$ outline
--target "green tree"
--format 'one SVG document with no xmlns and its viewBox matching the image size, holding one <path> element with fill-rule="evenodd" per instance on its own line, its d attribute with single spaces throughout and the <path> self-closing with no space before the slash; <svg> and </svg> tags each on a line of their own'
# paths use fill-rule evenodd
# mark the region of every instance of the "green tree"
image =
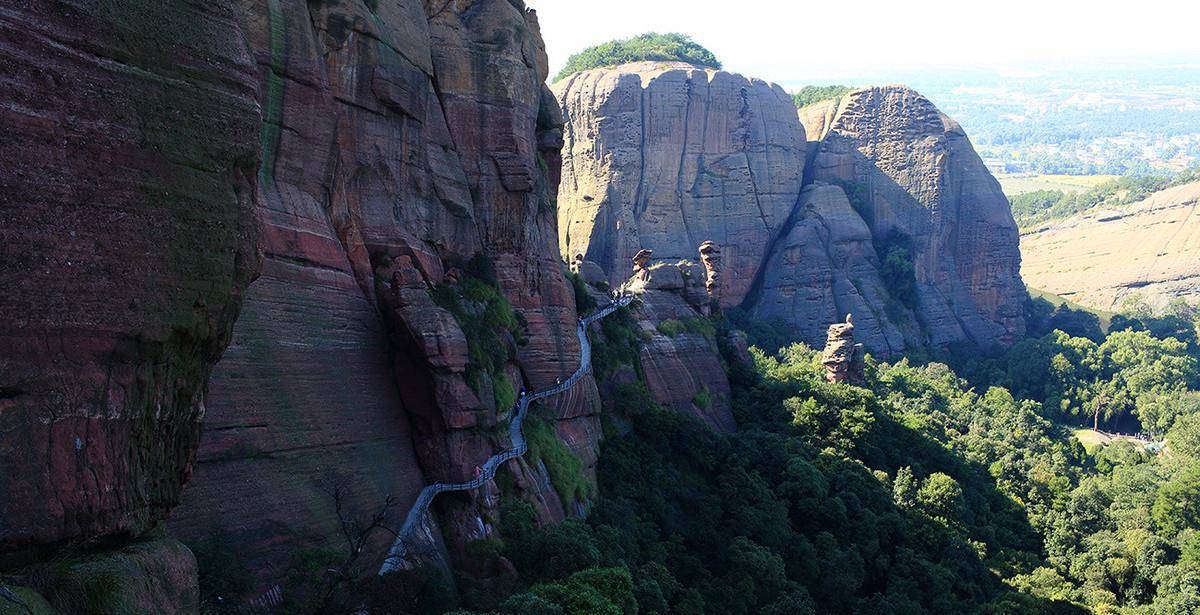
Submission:
<svg viewBox="0 0 1200 615">
<path fill-rule="evenodd" d="M 1175 476 L 1158 490 L 1151 513 L 1154 524 L 1169 536 L 1173 536 L 1182 530 L 1190 528 L 1200 528 L 1200 464 L 1194 463 L 1185 470 Z"/>
<path fill-rule="evenodd" d="M 675 33 L 660 34 L 651 32 L 625 39 L 617 40 L 591 47 L 570 56 L 564 68 L 553 79 L 559 81 L 572 74 L 594 68 L 618 65 L 638 61 L 679 61 L 706 68 L 720 69 L 722 65 L 715 55 L 686 35 Z"/>
<path fill-rule="evenodd" d="M 940 472 L 935 472 L 925 479 L 917 493 L 917 500 L 923 510 L 932 516 L 953 520 L 958 518 L 964 508 L 962 488 L 956 480 L 948 475 Z"/>
</svg>

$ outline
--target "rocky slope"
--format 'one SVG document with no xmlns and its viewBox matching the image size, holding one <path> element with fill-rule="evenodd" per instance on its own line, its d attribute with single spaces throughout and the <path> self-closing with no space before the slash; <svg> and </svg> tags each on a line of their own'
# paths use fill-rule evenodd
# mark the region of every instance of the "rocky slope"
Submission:
<svg viewBox="0 0 1200 615">
<path fill-rule="evenodd" d="M 653 248 L 656 258 L 667 262 L 696 257 L 697 246 L 708 239 L 722 246 L 725 265 L 721 296 L 723 305 L 738 305 L 746 295 L 772 236 L 779 232 L 800 193 L 806 144 L 790 97 L 778 86 L 726 72 L 698 69 L 682 63 L 640 62 L 617 67 L 583 71 L 554 84 L 553 89 L 568 120 L 563 151 L 563 177 L 559 190 L 559 245 L 565 258 L 579 254 L 601 266 L 614 284 L 624 281 L 629 261 L 641 248 Z"/>
<path fill-rule="evenodd" d="M 578 361 L 574 303 L 557 254 L 553 198 L 562 128 L 558 109 L 545 87 L 546 60 L 535 18 L 519 1 L 481 0 L 436 6 L 411 0 L 377 3 L 242 2 L 238 18 L 257 62 L 264 119 L 261 216 L 264 226 L 264 275 L 252 286 L 230 350 L 213 375 L 210 403 L 196 477 L 170 527 L 189 540 L 220 535 L 269 582 L 278 578 L 294 550 L 339 539 L 333 489 L 342 487 L 344 513 L 365 514 L 396 498 L 390 521 L 401 518 L 424 482 L 467 480 L 478 462 L 504 447 L 500 380 L 543 389 Z M 499 369 L 473 371 L 465 323 L 444 303 L 447 296 L 473 310 L 461 297 L 467 279 L 493 279 L 520 316 L 523 344 L 500 349 Z M 589 378 L 547 410 L 557 431 L 590 464 L 599 432 L 596 386 Z M 489 533 L 495 498 L 483 498 L 446 512 L 452 551 Z M 540 498 L 538 471 L 513 462 L 515 472 L 546 519 L 563 518 L 562 505 Z M 381 554 L 391 536 L 380 533 L 367 560 Z"/>
<path fill-rule="evenodd" d="M 1139 293 L 1153 306 L 1162 307 L 1174 298 L 1183 298 L 1193 303 L 1200 298 L 1200 219 L 1195 215 L 1200 202 L 1199 182 L 1163 190 L 1138 203 L 1116 209 L 1093 210 L 1026 231 L 1021 237 L 1022 275 L 1030 286 L 1056 294 L 1086 306 L 1103 310 L 1113 310 L 1130 294 Z"/>
<path fill-rule="evenodd" d="M 858 336 L 873 353 L 889 355 L 911 348 L 972 342 L 984 347 L 1010 343 L 1023 333 L 1024 288 L 1018 275 L 1017 231 L 1004 196 L 958 126 L 917 93 L 900 86 L 865 89 L 799 111 L 800 121 L 791 101 L 778 87 L 722 72 L 706 71 L 682 65 L 643 62 L 579 73 L 552 86 L 566 118 L 563 174 L 559 198 L 560 246 L 565 255 L 581 255 L 598 263 L 614 282 L 620 278 L 625 261 L 643 248 L 653 249 L 655 260 L 669 261 L 692 257 L 700 243 L 710 239 L 722 249 L 721 305 L 742 307 L 760 318 L 780 319 L 813 346 L 823 342 L 827 325 L 852 312 L 859 318 Z M 881 257 L 893 245 L 905 245 L 915 279 L 914 297 L 903 302 Z"/>
<path fill-rule="evenodd" d="M 134 0 L 118 4 L 36 0 L 0 7 L 0 143 L 8 154 L 0 162 L 0 344 L 0 566 L 45 556 L 51 548 L 82 542 L 118 542 L 147 531 L 174 507 L 190 474 L 206 408 L 205 387 L 210 371 L 227 344 L 245 289 L 256 269 L 253 211 L 260 203 L 256 189 L 259 119 L 254 71 L 232 11 L 216 3 Z"/>
</svg>

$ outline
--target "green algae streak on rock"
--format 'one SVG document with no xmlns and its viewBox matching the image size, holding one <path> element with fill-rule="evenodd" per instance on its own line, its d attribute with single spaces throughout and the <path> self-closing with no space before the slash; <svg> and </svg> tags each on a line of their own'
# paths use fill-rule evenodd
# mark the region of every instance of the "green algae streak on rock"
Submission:
<svg viewBox="0 0 1200 615">
<path fill-rule="evenodd" d="M 226 345 L 245 290 L 257 267 L 254 245 L 259 116 L 253 66 L 232 11 L 221 3 L 151 0 L 62 1 L 34 0 L 0 7 L 0 146 L 7 153 L 0 162 L 0 380 L 0 560 L 18 564 L 58 546 L 101 537 L 136 536 L 163 518 L 176 503 L 191 470 L 205 407 L 205 386 L 211 369 Z"/>
</svg>

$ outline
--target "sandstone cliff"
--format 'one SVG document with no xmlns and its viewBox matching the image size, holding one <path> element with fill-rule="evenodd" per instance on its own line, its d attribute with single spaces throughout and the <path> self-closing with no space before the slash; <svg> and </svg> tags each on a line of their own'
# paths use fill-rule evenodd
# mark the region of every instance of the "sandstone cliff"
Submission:
<svg viewBox="0 0 1200 615">
<path fill-rule="evenodd" d="M 190 474 L 205 408 L 205 386 L 210 370 L 225 348 L 247 284 L 255 271 L 253 211 L 260 203 L 256 191 L 259 118 L 253 67 L 232 12 L 219 3 L 137 0 L 116 4 L 36 0 L 0 7 L 0 125 L 0 143 L 6 154 L 0 162 L 0 386 L 0 565 L 42 556 L 51 548 L 93 539 L 135 537 L 162 519 L 179 500 L 181 487 Z"/>
<path fill-rule="evenodd" d="M 889 355 L 913 348 L 972 342 L 984 347 L 1012 342 L 1023 333 L 1024 288 L 1018 275 L 1017 232 L 1006 199 L 959 127 L 917 92 L 898 86 L 859 90 L 798 112 L 778 87 L 734 75 L 670 63 L 645 62 L 581 72 L 553 85 L 566 121 L 559 213 L 560 247 L 564 254 L 581 254 L 599 264 L 613 282 L 621 279 L 627 259 L 646 247 L 659 262 L 693 257 L 700 243 L 711 239 L 722 251 L 721 305 L 741 307 L 760 318 L 780 319 L 810 345 L 822 344 L 827 325 L 853 312 L 859 319 L 858 336 L 873 353 Z M 914 279 L 912 297 L 903 297 L 883 259 L 893 245 L 902 245 Z"/>
<path fill-rule="evenodd" d="M 858 90 L 843 96 L 831 118 L 825 110 L 819 146 L 809 171 L 813 180 L 837 184 L 846 189 L 856 210 L 866 222 L 876 243 L 897 237 L 910 246 L 917 287 L 917 300 L 913 310 L 930 345 L 938 346 L 966 340 L 984 346 L 1011 343 L 1024 334 L 1022 308 L 1026 294 L 1020 278 L 1017 232 L 1006 197 L 973 149 L 961 127 L 918 93 L 899 85 Z"/>
<path fill-rule="evenodd" d="M 573 75 L 552 86 L 566 118 L 562 181 L 559 190 L 559 245 L 564 256 L 583 255 L 601 266 L 615 285 L 625 280 L 629 260 L 641 248 L 653 248 L 655 257 L 663 262 L 696 257 L 697 246 L 709 239 L 721 245 L 725 265 L 721 293 L 723 305 L 737 305 L 745 297 L 770 242 L 792 210 L 800 191 L 806 144 L 791 99 L 779 86 L 721 71 L 698 69 L 682 63 L 640 62 L 613 68 L 594 69 Z"/>
<path fill-rule="evenodd" d="M 341 485 L 348 509 L 360 514 L 378 509 L 388 495 L 398 498 L 390 520 L 402 518 L 422 484 L 434 480 L 465 480 L 479 462 L 507 444 L 498 440 L 514 388 L 545 388 L 578 362 L 574 303 L 557 253 L 553 197 L 561 138 L 559 109 L 545 87 L 546 59 L 534 16 L 519 1 L 479 0 L 434 6 L 412 0 L 382 3 L 315 3 L 296 0 L 244 1 L 237 17 L 257 61 L 263 115 L 261 189 L 265 255 L 262 276 L 251 288 L 229 352 L 214 373 L 199 466 L 183 505 L 172 518 L 172 531 L 191 540 L 220 535 L 268 581 L 279 578 L 292 550 L 336 537 L 339 527 L 331 491 Z M 500 332 L 495 364 L 483 369 L 465 331 L 482 303 L 463 298 L 468 280 L 495 280 L 522 322 L 514 331 Z M 589 378 L 549 408 L 553 426 L 589 467 L 598 435 L 596 386 Z M 448 532 L 453 548 L 491 532 L 481 507 L 494 506 L 494 498 L 450 504 Z M 539 472 L 513 461 L 518 484 L 536 491 Z M 555 503 L 540 507 L 545 519 L 562 518 L 563 508 Z M 377 557 L 391 537 L 381 533 L 370 557 Z"/>
<path fill-rule="evenodd" d="M 652 399 L 666 408 L 696 416 L 718 431 L 731 432 L 736 428 L 731 406 L 732 396 L 730 386 L 717 344 L 715 329 L 707 317 L 712 299 L 704 284 L 707 276 L 703 265 L 685 260 L 674 263 L 660 263 L 648 269 L 644 280 L 634 280 L 625 289 L 639 299 L 633 312 L 642 341 L 638 350 L 637 367 Z"/>
<path fill-rule="evenodd" d="M 1113 310 L 1130 294 L 1139 293 L 1153 306 L 1162 307 L 1174 298 L 1183 298 L 1193 303 L 1200 298 L 1200 219 L 1195 215 L 1200 198 L 1199 182 L 1163 190 L 1138 203 L 1116 209 L 1092 210 L 1027 231 L 1021 237 L 1022 275 L 1031 287 L 1051 292 L 1086 306 L 1103 310 Z"/>
<path fill-rule="evenodd" d="M 879 272 L 880 262 L 869 226 L 855 210 L 839 186 L 815 182 L 806 187 L 797 206 L 796 219 L 783 238 L 776 244 L 760 275 L 761 281 L 753 309 L 755 316 L 787 322 L 799 336 L 815 347 L 823 343 L 829 323 L 842 321 L 846 314 L 853 314 L 857 323 L 857 338 L 878 354 L 889 355 L 920 345 L 921 334 L 912 314 L 891 298 Z"/>
</svg>

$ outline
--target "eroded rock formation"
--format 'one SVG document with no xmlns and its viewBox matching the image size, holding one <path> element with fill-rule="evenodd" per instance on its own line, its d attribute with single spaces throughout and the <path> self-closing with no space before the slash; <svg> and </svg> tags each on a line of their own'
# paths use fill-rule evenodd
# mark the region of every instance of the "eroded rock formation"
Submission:
<svg viewBox="0 0 1200 615">
<path fill-rule="evenodd" d="M 826 343 L 822 355 L 822 363 L 826 370 L 825 379 L 830 382 L 860 385 L 864 383 L 865 355 L 864 345 L 855 341 L 855 327 L 851 315 L 847 314 L 845 322 L 832 324 L 828 327 Z"/>
<path fill-rule="evenodd" d="M 1021 236 L 1022 275 L 1031 287 L 1056 294 L 1086 306 L 1103 310 L 1117 309 L 1125 298 L 1136 293 L 1153 306 L 1161 308 L 1177 297 L 1194 303 L 1200 298 L 1200 219 L 1196 214 L 1200 199 L 1200 181 L 1164 190 L 1138 203 L 1123 207 L 1094 210 L 1028 230 Z"/>
<path fill-rule="evenodd" d="M 1010 343 L 1022 335 L 1024 290 L 1018 274 L 1017 232 L 1005 197 L 972 148 L 961 128 L 916 92 L 901 86 L 864 89 L 799 111 L 802 127 L 790 100 L 766 83 L 678 64 L 636 63 L 580 73 L 553 85 L 566 120 L 563 175 L 560 190 L 560 250 L 595 260 L 613 278 L 624 276 L 620 262 L 644 246 L 654 246 L 656 260 L 670 262 L 689 257 L 701 240 L 720 246 L 720 265 L 711 290 L 722 306 L 741 306 L 759 318 L 779 319 L 810 344 L 821 344 L 826 323 L 849 311 L 861 315 L 860 338 L 871 351 L 887 356 L 915 347 L 938 347 L 965 340 L 985 347 Z M 897 245 L 903 246 L 914 271 L 915 285 L 882 273 L 884 256 Z"/>
<path fill-rule="evenodd" d="M 106 537 L 134 538 L 161 520 L 178 501 L 182 485 L 189 478 L 206 406 L 205 381 L 228 341 L 245 290 L 256 270 L 253 212 L 259 203 L 256 186 L 259 122 L 254 69 L 232 11 L 220 3 L 144 0 L 115 3 L 69 3 L 34 0 L 0 8 L 0 144 L 7 153 L 0 161 L 0 329 L 0 565 L 46 554 L 52 547 Z"/>
<path fill-rule="evenodd" d="M 603 385 L 611 387 L 604 395 L 610 399 L 620 394 L 615 387 L 636 382 L 640 370 L 643 382 L 652 399 L 666 408 L 698 417 L 716 430 L 730 432 L 736 428 L 731 409 L 732 394 L 716 339 L 718 334 L 707 316 L 711 300 L 705 287 L 707 272 L 703 266 L 693 261 L 678 261 L 673 263 L 657 263 L 640 272 L 625 285 L 626 291 L 634 294 L 638 300 L 631 309 L 640 344 L 637 354 L 638 371 L 627 365 L 624 371 L 608 377 Z M 734 360 L 750 362 L 743 339 L 730 341 L 742 349 L 744 355 Z M 592 290 L 598 304 L 607 301 L 599 288 Z M 595 334 L 602 334 L 603 329 L 596 325 Z"/>
<path fill-rule="evenodd" d="M 716 241 L 723 249 L 722 305 L 737 305 L 745 297 L 770 241 L 790 213 L 800 191 L 806 143 L 790 98 L 779 86 L 725 72 L 708 71 L 679 63 L 644 62 L 581 72 L 552 86 L 566 117 L 563 176 L 559 191 L 559 246 L 564 256 L 579 253 L 603 267 L 614 286 L 626 280 L 625 262 L 644 246 L 654 246 L 655 258 L 666 263 L 695 257 L 696 246 L 706 240 Z"/>
<path fill-rule="evenodd" d="M 699 247 L 700 257 L 706 271 L 705 287 L 711 299 L 719 304 L 720 298 L 721 274 L 721 249 L 717 244 L 711 241 L 705 241 Z"/>
</svg>

